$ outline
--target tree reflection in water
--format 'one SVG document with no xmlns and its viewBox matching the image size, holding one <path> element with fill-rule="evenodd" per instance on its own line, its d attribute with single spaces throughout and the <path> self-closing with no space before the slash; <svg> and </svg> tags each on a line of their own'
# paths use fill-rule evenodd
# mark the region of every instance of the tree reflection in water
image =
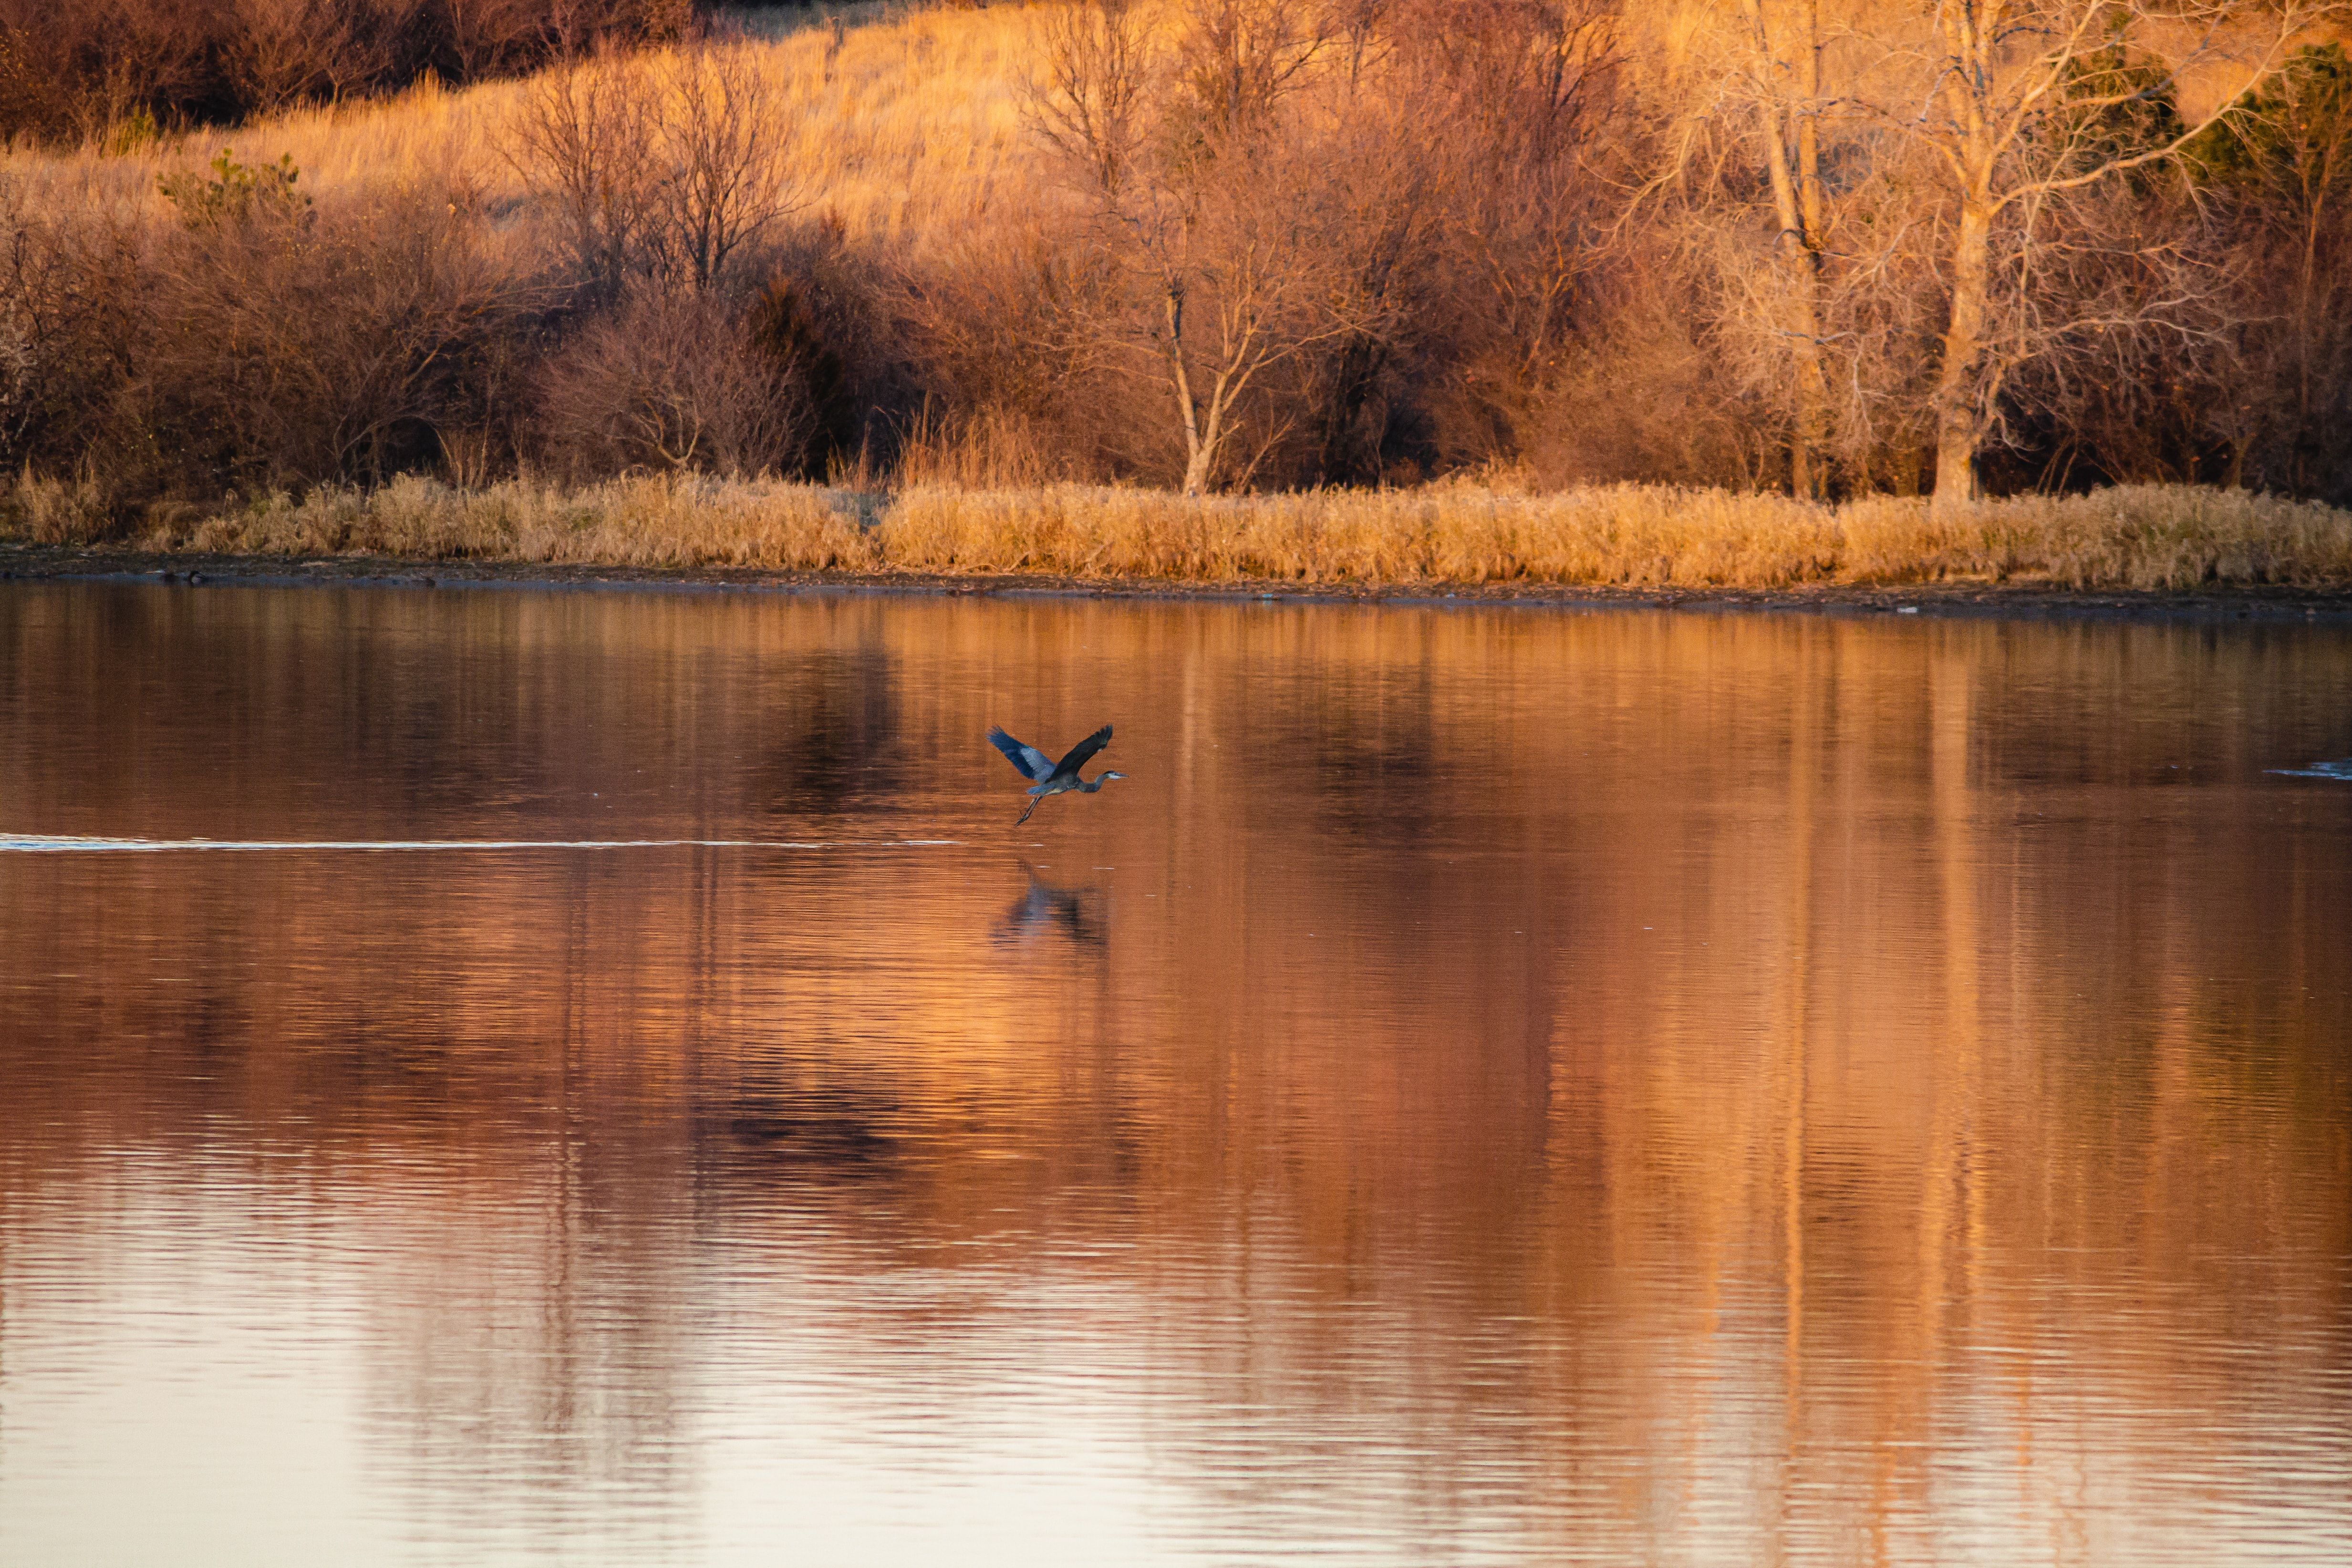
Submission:
<svg viewBox="0 0 2352 1568">
<path fill-rule="evenodd" d="M 1265 1556 L 2164 1561 L 2333 1553 L 2352 1529 L 2352 1212 L 2347 799 L 2335 782 L 2264 773 L 2352 751 L 2352 640 L 2334 630 L 891 599 L 36 587 L 1 595 L 0 829 L 215 837 L 638 837 L 963 841 L 967 848 L 0 858 L 0 1557 L 145 1541 L 132 1490 L 180 1498 L 170 1537 L 236 1556 L 292 1494 L 361 1558 L 542 1550 L 643 1563 L 794 1535 L 815 1558 Z M 1058 734 L 1117 710 L 1135 793 L 1008 837 L 999 759 L 969 739 L 1013 707 Z"/>
</svg>

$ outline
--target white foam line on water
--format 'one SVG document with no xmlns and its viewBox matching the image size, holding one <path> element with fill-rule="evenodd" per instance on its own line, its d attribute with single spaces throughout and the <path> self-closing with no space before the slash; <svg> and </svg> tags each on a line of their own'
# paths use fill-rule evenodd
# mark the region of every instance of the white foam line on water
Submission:
<svg viewBox="0 0 2352 1568">
<path fill-rule="evenodd" d="M 2352 782 L 2352 760 L 2317 763 L 2307 768 L 2296 769 L 2273 769 L 2265 771 L 2274 775 L 2295 777 L 2329 779 L 2343 782 Z"/>
<path fill-rule="evenodd" d="M 0 834 L 0 852 L 33 853 L 216 851 L 220 852 L 316 851 L 400 852 L 519 850 L 614 850 L 688 847 L 734 847 L 804 850 L 873 848 L 915 848 L 962 847 L 961 840 L 861 841 L 779 841 L 665 839 L 619 840 L 343 840 L 234 841 L 200 838 L 173 839 Z"/>
</svg>

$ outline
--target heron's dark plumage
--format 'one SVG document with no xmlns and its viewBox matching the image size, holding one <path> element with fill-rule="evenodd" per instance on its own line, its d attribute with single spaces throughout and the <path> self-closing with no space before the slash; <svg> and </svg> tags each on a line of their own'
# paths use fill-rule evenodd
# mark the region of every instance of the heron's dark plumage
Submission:
<svg viewBox="0 0 2352 1568">
<path fill-rule="evenodd" d="M 1084 765 L 1107 745 L 1112 738 L 1113 727 L 1107 724 L 1072 748 L 1052 770 L 1053 777 L 1075 776 Z"/>
<path fill-rule="evenodd" d="M 1015 739 L 1000 727 L 992 728 L 987 738 L 1024 776 L 1034 782 L 1027 792 L 1034 799 L 1019 820 L 1024 823 L 1039 800 L 1054 795 L 1073 792 L 1097 794 L 1105 782 L 1126 775 L 1110 770 L 1089 781 L 1079 776 L 1082 766 L 1110 742 L 1114 727 L 1106 725 L 1071 748 L 1058 763 L 1052 763 L 1042 752 Z"/>
</svg>

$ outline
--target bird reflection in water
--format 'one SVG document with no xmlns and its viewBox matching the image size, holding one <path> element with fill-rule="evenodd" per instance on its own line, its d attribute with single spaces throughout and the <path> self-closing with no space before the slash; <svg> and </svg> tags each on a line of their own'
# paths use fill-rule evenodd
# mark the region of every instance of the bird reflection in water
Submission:
<svg viewBox="0 0 2352 1568">
<path fill-rule="evenodd" d="M 1019 862 L 1029 882 L 1025 892 L 1009 906 L 996 926 L 993 941 L 1003 946 L 1026 946 L 1040 936 L 1058 929 L 1074 943 L 1082 947 L 1099 948 L 1106 939 L 1102 919 L 1089 908 L 1099 900 L 1099 889 L 1092 886 L 1073 889 L 1060 887 L 1041 876 L 1035 868 L 1025 861 Z"/>
</svg>

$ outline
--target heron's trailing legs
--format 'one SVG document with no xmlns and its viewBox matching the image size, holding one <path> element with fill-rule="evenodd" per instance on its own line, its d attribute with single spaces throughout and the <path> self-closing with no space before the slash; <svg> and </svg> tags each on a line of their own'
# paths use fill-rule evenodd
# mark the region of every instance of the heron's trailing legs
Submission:
<svg viewBox="0 0 2352 1568">
<path fill-rule="evenodd" d="M 1024 777 L 1033 781 L 1029 804 L 1015 823 L 1016 827 L 1025 823 L 1041 799 L 1061 793 L 1097 793 L 1105 783 L 1126 776 L 1116 771 L 1107 771 L 1091 781 L 1080 776 L 1082 766 L 1110 742 L 1113 728 L 1107 724 L 1076 746 L 1057 763 L 997 728 L 990 730 L 988 738 Z"/>
</svg>

